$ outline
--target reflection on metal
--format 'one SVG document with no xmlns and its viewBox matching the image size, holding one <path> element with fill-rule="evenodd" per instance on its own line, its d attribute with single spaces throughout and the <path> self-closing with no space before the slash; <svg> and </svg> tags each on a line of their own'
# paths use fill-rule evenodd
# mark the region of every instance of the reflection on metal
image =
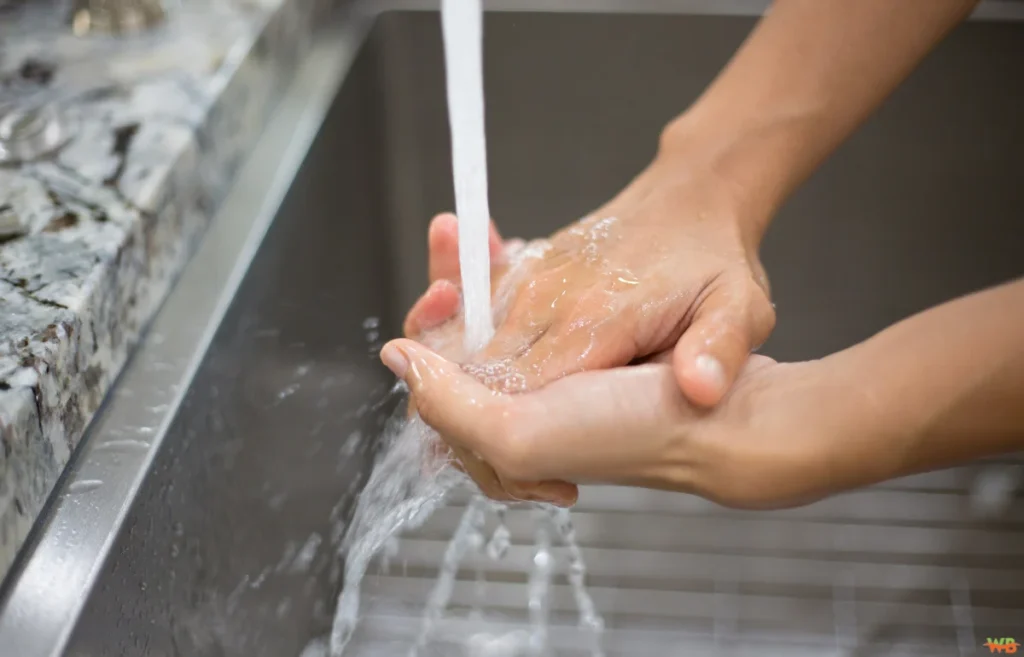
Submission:
<svg viewBox="0 0 1024 657">
<path fill-rule="evenodd" d="M 16 104 L 0 105 L 0 163 L 7 164 L 31 161 L 53 153 L 67 142 L 69 135 L 66 124 L 56 105 L 43 105 L 32 107 L 21 107 Z"/>
<path fill-rule="evenodd" d="M 71 16 L 72 29 L 75 34 L 81 36 L 94 32 L 119 34 L 141 31 L 158 25 L 166 19 L 167 11 L 164 0 L 76 0 Z"/>
<path fill-rule="evenodd" d="M 150 336 L 124 371 L 104 413 L 96 418 L 36 543 L 20 572 L 13 572 L 9 595 L 0 608 L 0 654 L 22 657 L 55 657 L 62 655 L 93 584 L 160 445 L 169 424 L 261 240 L 319 128 L 363 33 L 354 25 L 346 32 L 329 31 L 303 64 L 262 137 L 180 281 L 150 327 Z M 109 458 L 110 444 L 135 447 L 118 451 L 116 460 Z"/>
</svg>

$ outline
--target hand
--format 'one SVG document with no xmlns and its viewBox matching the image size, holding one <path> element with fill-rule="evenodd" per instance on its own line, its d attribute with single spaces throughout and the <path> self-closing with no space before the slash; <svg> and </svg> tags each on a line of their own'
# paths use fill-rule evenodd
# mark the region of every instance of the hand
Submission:
<svg viewBox="0 0 1024 657">
<path fill-rule="evenodd" d="M 441 214 L 433 219 L 428 232 L 429 254 L 429 286 L 427 291 L 408 313 L 404 325 L 404 332 L 407 337 L 429 345 L 447 358 L 460 363 L 465 357 L 462 341 L 463 330 L 460 323 L 449 321 L 457 316 L 460 306 L 457 220 L 453 214 Z M 575 485 L 560 481 L 542 482 L 524 482 L 501 479 L 491 467 L 470 451 L 440 443 L 435 448 L 435 458 L 450 458 L 452 465 L 470 475 L 484 493 L 493 499 L 508 501 L 541 501 L 563 506 L 571 506 L 579 495 Z M 490 229 L 489 243 L 493 280 L 498 281 L 509 260 L 523 245 L 521 240 L 503 240 L 492 222 Z M 417 412 L 415 400 L 410 400 L 409 413 Z"/>
<path fill-rule="evenodd" d="M 381 359 L 408 383 L 423 419 L 459 450 L 479 455 L 504 481 L 558 480 L 620 484 L 694 493 L 728 506 L 744 508 L 783 507 L 806 503 L 840 490 L 880 481 L 897 474 L 902 453 L 885 424 L 874 420 L 872 395 L 850 378 L 849 358 L 842 355 L 805 363 L 779 364 L 765 357 L 751 357 L 722 403 L 710 410 L 695 408 L 680 393 L 666 355 L 649 364 L 574 374 L 534 391 L 516 395 L 495 394 L 457 366 L 412 341 L 400 340 L 386 346 Z"/>
<path fill-rule="evenodd" d="M 766 276 L 757 254 L 764 218 L 756 211 L 740 208 L 723 185 L 708 175 L 694 175 L 678 155 L 662 155 L 610 203 L 548 239 L 514 247 L 515 253 L 497 264 L 493 273 L 497 333 L 490 345 L 472 359 L 476 363 L 497 361 L 517 377 L 509 392 L 534 389 L 572 372 L 621 366 L 671 349 L 678 386 L 695 405 L 712 406 L 725 394 L 752 350 L 768 337 L 775 319 Z M 441 215 L 431 229 L 431 269 L 451 282 L 436 283 L 409 314 L 411 324 L 437 319 L 457 307 L 457 233 L 452 215 Z"/>
<path fill-rule="evenodd" d="M 406 338 L 419 340 L 425 337 L 431 341 L 444 343 L 447 350 L 442 352 L 446 357 L 459 360 L 455 352 L 462 353 L 461 341 L 462 327 L 453 325 L 441 328 L 458 315 L 461 301 L 459 285 L 461 279 L 458 249 L 458 229 L 456 217 L 448 212 L 437 216 L 432 220 L 428 232 L 428 289 L 407 314 L 403 328 Z M 509 260 L 522 246 L 522 240 L 503 240 L 492 221 L 489 230 L 489 247 L 492 270 L 492 281 L 498 281 L 507 267 Z"/>
<path fill-rule="evenodd" d="M 692 402 L 709 406 L 719 401 L 754 347 L 766 339 L 774 324 L 774 310 L 768 299 L 768 282 L 756 253 L 763 218 L 752 212 L 742 213 L 711 179 L 691 177 L 675 157 L 663 155 L 604 209 L 556 234 L 550 241 L 504 243 L 491 225 L 492 278 L 498 333 L 483 353 L 469 358 L 461 350 L 461 328 L 458 320 L 431 332 L 457 312 L 459 306 L 457 221 L 451 214 L 436 217 L 429 230 L 431 287 L 409 313 L 405 332 L 457 362 L 480 363 L 498 363 L 492 386 L 507 393 L 533 389 L 573 372 L 619 366 L 673 350 L 677 382 Z M 490 497 L 575 501 L 576 491 L 563 482 L 550 481 L 540 485 L 500 476 L 478 458 L 455 447 L 455 457 Z"/>
</svg>

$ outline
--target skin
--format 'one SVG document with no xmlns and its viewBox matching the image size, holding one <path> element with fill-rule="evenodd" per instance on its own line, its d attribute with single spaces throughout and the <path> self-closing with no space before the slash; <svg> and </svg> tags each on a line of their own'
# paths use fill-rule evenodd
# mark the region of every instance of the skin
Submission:
<svg viewBox="0 0 1024 657">
<path fill-rule="evenodd" d="M 646 379 L 635 380 L 636 390 L 657 391 L 658 406 L 618 391 L 649 412 L 686 424 L 687 413 L 716 418 L 720 406 L 759 381 L 782 376 L 771 384 L 783 388 L 788 379 L 774 371 L 809 372 L 802 380 L 823 382 L 823 392 L 812 386 L 804 398 L 835 412 L 835 425 L 856 405 L 843 385 L 831 385 L 818 364 L 777 365 L 748 356 L 771 333 L 775 320 L 767 277 L 757 255 L 761 240 L 779 206 L 884 99 L 974 6 L 975 0 L 859 0 L 778 0 L 702 98 L 663 130 L 656 159 L 603 208 L 525 251 L 531 257 L 512 259 L 495 230 L 492 235 L 499 326 L 494 340 L 480 355 L 459 354 L 454 338 L 431 345 L 448 359 L 471 364 L 506 358 L 522 378 L 522 388 L 510 392 L 563 390 L 583 398 L 613 384 L 580 372 L 613 370 L 620 379 L 658 375 L 662 390 Z M 542 469 L 496 467 L 475 442 L 446 433 L 447 404 L 457 409 L 459 400 L 434 395 L 434 379 L 422 379 L 412 396 L 425 418 L 441 431 L 459 461 L 490 497 L 574 501 L 576 488 L 564 481 L 581 481 L 597 473 L 540 477 Z M 432 286 L 410 314 L 405 333 L 414 338 L 456 313 L 459 301 L 455 218 L 444 214 L 430 227 Z M 600 436 L 620 443 L 638 429 L 628 407 L 610 398 L 608 407 L 590 401 L 587 410 L 602 417 L 608 431 L 593 434 L 583 451 L 598 459 Z M 685 490 L 691 484 L 670 484 L 677 476 L 635 472 L 624 480 L 612 471 L 625 465 L 618 454 L 600 480 Z M 415 349 L 406 342 L 383 350 L 382 357 L 394 367 Z M 880 455 L 864 452 L 850 467 L 866 473 L 877 472 Z M 536 420 L 556 424 L 586 422 L 561 408 Z M 834 476 L 835 481 L 876 480 L 875 476 Z M 830 389 L 843 404 L 817 398 Z M 646 361 L 656 364 L 622 370 L 624 366 Z M 787 463 L 801 463 L 800 455 L 790 452 Z M 784 396 L 777 400 L 781 409 L 793 400 Z M 424 412 L 424 399 L 440 400 Z M 820 362 L 846 363 L 840 356 Z M 446 330 L 458 332 L 457 318 Z M 815 485 L 803 486 L 813 498 Z M 491 431 L 490 442 L 504 440 Z M 798 490 L 781 496 L 799 498 Z M 765 498 L 779 497 L 765 489 Z"/>
<path fill-rule="evenodd" d="M 804 504 L 839 491 L 978 458 L 1024 449 L 1024 279 L 946 303 L 899 323 L 863 343 L 814 362 L 778 363 L 761 356 L 751 357 L 724 400 L 711 410 L 695 407 L 680 392 L 667 356 L 646 364 L 573 374 L 533 392 L 516 395 L 494 393 L 454 364 L 413 340 L 394 341 L 381 353 L 385 363 L 407 382 L 423 419 L 460 450 L 481 455 L 498 480 L 600 482 L 694 493 L 735 508 L 774 508 Z M 576 498 L 549 490 L 549 502 L 569 506 Z"/>
</svg>

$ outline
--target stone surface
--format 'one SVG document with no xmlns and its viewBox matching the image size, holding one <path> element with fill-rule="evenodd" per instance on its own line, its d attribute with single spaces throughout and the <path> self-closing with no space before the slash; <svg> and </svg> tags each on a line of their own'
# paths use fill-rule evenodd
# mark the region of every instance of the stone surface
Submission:
<svg viewBox="0 0 1024 657">
<path fill-rule="evenodd" d="M 73 37 L 54 3 L 38 2 L 0 9 L 0 103 L 54 102 L 59 106 L 73 137 L 59 153 L 36 162 L 0 168 L 0 575 L 5 573 L 91 419 L 140 334 L 191 253 L 247 151 L 259 133 L 288 74 L 309 43 L 311 32 L 327 4 L 316 0 L 185 0 L 166 25 L 151 33 L 129 37 Z"/>
</svg>

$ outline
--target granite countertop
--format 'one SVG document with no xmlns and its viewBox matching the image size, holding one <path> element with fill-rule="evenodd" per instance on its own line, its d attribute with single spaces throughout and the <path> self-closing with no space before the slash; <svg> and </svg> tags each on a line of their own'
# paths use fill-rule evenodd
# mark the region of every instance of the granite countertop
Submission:
<svg viewBox="0 0 1024 657">
<path fill-rule="evenodd" d="M 0 9 L 0 103 L 43 97 L 59 104 L 72 139 L 56 155 L 28 164 L 0 167 L 0 543 L 0 578 L 5 574 L 65 465 L 145 326 L 169 290 L 228 187 L 239 164 L 259 133 L 292 66 L 308 45 L 315 20 L 330 4 L 321 0 L 184 0 L 163 26 L 146 34 L 126 37 L 74 37 L 67 26 L 65 3 L 36 0 Z"/>
</svg>

